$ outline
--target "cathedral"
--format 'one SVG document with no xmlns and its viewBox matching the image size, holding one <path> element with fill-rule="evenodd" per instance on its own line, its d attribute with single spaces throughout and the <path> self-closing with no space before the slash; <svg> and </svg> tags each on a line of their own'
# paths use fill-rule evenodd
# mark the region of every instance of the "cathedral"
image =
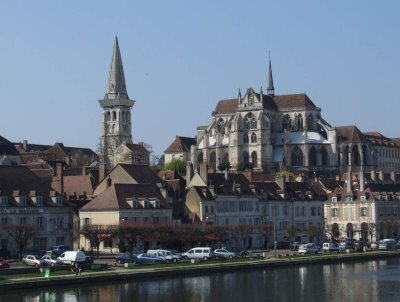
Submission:
<svg viewBox="0 0 400 302">
<path fill-rule="evenodd" d="M 322 117 L 320 108 L 304 93 L 300 94 L 275 95 L 271 61 L 269 60 L 268 80 L 266 92 L 261 89 L 257 92 L 249 87 L 244 94 L 239 90 L 237 98 L 220 100 L 212 114 L 212 119 L 209 126 L 198 126 L 194 144 L 190 148 L 190 159 L 194 166 L 198 168 L 201 163 L 206 163 L 212 170 L 222 170 L 229 168 L 240 171 L 248 168 L 269 173 L 284 171 L 294 172 L 309 177 L 329 177 L 356 172 L 357 177 L 364 177 L 364 172 L 368 173 L 368 177 L 372 179 L 383 179 L 384 175 L 394 181 L 394 174 L 400 170 L 400 151 L 397 139 L 390 139 L 377 132 L 369 132 L 363 133 L 355 126 L 333 127 Z"/>
</svg>

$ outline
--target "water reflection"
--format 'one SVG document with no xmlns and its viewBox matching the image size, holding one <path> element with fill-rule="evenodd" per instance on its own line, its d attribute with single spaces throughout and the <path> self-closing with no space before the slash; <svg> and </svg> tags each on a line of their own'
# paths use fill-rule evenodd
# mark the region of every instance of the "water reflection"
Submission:
<svg viewBox="0 0 400 302">
<path fill-rule="evenodd" d="M 72 287 L 19 291 L 11 291 L 0 296 L 0 302 L 17 301 L 27 302 L 36 301 L 63 301 L 67 302 L 84 301 L 110 301 L 114 302 L 127 301 L 172 301 L 176 302 L 235 301 L 302 301 L 307 302 L 332 301 L 352 301 L 356 302 L 373 301 L 398 301 L 400 294 L 400 259 L 395 259 L 375 261 L 326 265 L 312 265 L 263 270 L 251 270 L 239 272 L 213 274 L 208 276 L 182 277 L 141 281 L 134 280 L 130 282 L 106 284 L 95 286 Z"/>
</svg>

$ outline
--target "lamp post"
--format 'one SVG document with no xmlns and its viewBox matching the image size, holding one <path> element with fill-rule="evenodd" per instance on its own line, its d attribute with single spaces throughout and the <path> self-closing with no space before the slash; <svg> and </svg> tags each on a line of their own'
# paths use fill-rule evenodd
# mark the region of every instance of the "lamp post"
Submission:
<svg viewBox="0 0 400 302">
<path fill-rule="evenodd" d="M 276 204 L 275 202 L 274 209 L 274 215 L 273 213 L 274 221 L 274 228 L 273 226 L 274 234 L 274 255 L 276 258 L 277 254 L 277 249 L 276 232 Z"/>
</svg>

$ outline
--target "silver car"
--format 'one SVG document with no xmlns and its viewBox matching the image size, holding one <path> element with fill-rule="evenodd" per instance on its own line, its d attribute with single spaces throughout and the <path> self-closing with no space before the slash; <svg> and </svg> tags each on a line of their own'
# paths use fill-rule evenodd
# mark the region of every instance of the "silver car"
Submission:
<svg viewBox="0 0 400 302">
<path fill-rule="evenodd" d="M 51 267 L 58 266 L 62 266 L 63 264 L 63 262 L 62 261 L 57 259 L 57 257 L 53 255 L 47 254 L 42 257 L 41 260 L 46 263 L 46 266 L 53 266 Z"/>
<path fill-rule="evenodd" d="M 24 264 L 37 267 L 46 266 L 46 262 L 45 262 L 38 257 L 34 255 L 28 255 L 24 256 L 21 262 Z"/>
<path fill-rule="evenodd" d="M 236 257 L 236 254 L 225 249 L 215 249 L 213 254 L 215 258 L 231 258 Z"/>
</svg>

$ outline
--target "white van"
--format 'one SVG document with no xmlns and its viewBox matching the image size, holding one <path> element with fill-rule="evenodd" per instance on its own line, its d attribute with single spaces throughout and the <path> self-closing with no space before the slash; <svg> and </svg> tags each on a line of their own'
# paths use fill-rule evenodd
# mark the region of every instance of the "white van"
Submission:
<svg viewBox="0 0 400 302">
<path fill-rule="evenodd" d="M 63 261 L 63 264 L 73 264 L 76 262 L 85 263 L 86 261 L 86 256 L 84 252 L 80 251 L 67 251 L 63 253 L 56 259 Z"/>
<path fill-rule="evenodd" d="M 197 248 L 193 248 L 186 252 L 182 254 L 182 257 L 186 259 L 202 259 L 206 260 L 212 258 L 213 256 L 213 252 L 211 248 L 209 247 L 195 247 Z"/>
<path fill-rule="evenodd" d="M 181 257 L 175 254 L 168 250 L 156 249 L 158 250 L 149 250 L 148 249 L 147 254 L 154 255 L 158 257 L 162 258 L 167 262 L 177 262 L 181 260 Z"/>
</svg>

